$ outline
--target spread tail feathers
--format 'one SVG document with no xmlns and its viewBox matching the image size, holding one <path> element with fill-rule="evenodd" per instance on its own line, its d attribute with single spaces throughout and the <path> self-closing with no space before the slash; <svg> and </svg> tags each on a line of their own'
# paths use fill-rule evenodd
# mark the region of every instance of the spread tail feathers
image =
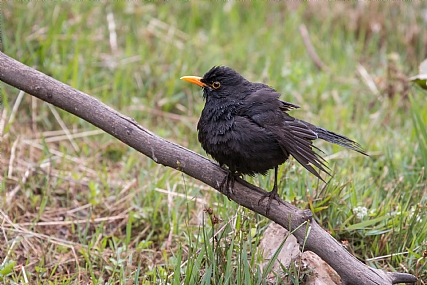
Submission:
<svg viewBox="0 0 427 285">
<path fill-rule="evenodd" d="M 310 172 L 323 181 L 325 181 L 320 175 L 320 173 L 315 168 L 330 175 L 326 162 L 315 150 L 320 150 L 312 144 L 312 141 L 318 138 L 350 149 L 358 152 L 364 155 L 368 156 L 363 150 L 361 146 L 356 142 L 346 137 L 308 123 L 307 122 L 295 119 L 289 116 L 287 121 L 285 121 L 286 125 L 286 129 L 291 132 L 284 133 L 284 136 L 279 138 L 279 144 L 285 153 L 289 153 L 291 155 Z"/>
<path fill-rule="evenodd" d="M 312 129 L 318 136 L 318 138 L 347 148 L 358 152 L 364 155 L 369 156 L 363 150 L 361 146 L 356 142 L 346 137 L 327 130 L 319 127 L 314 127 L 316 128 Z"/>
</svg>

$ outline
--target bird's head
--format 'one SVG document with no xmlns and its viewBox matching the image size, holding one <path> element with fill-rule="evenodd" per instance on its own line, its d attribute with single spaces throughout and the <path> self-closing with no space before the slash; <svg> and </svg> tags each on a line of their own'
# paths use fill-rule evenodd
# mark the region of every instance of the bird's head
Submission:
<svg viewBox="0 0 427 285">
<path fill-rule="evenodd" d="M 243 95 L 245 87 L 247 80 L 241 76 L 241 75 L 231 68 L 226 66 L 213 66 L 203 77 L 195 76 L 185 76 L 181 77 L 181 79 L 197 85 L 203 88 L 204 93 L 203 94 L 205 98 L 223 98 L 227 97 L 231 95 L 237 95 L 236 93 L 237 89 Z"/>
</svg>

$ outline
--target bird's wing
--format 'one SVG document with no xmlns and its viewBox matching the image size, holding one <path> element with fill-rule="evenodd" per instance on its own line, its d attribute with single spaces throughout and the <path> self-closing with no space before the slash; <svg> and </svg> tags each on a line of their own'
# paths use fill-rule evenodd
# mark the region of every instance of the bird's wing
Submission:
<svg viewBox="0 0 427 285">
<path fill-rule="evenodd" d="M 319 179 L 323 180 L 320 175 L 313 166 L 326 173 L 328 168 L 325 161 L 314 149 L 318 149 L 311 142 L 318 138 L 317 134 L 310 129 L 304 122 L 296 119 L 289 115 L 286 111 L 297 108 L 299 108 L 297 105 L 279 100 L 280 93 L 272 91 L 271 89 L 262 89 L 247 95 L 237 110 L 239 116 L 243 116 L 248 118 L 259 126 L 268 130 L 274 134 L 279 144 L 284 152 L 291 155 L 302 165 Z"/>
<path fill-rule="evenodd" d="M 278 139 L 279 143 L 283 149 L 286 149 L 297 161 L 318 178 L 324 181 L 319 172 L 314 169 L 312 165 L 313 165 L 325 173 L 329 174 L 326 162 L 315 150 L 321 151 L 317 147 L 313 145 L 312 141 L 318 138 L 317 134 L 311 130 L 301 121 L 294 118 L 286 113 L 283 112 L 283 124 L 281 128 L 273 126 L 279 134 Z"/>
</svg>

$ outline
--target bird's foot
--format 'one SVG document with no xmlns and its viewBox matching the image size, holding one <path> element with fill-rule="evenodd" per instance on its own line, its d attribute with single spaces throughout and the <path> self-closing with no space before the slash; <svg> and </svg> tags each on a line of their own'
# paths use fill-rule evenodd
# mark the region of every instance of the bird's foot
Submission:
<svg viewBox="0 0 427 285">
<path fill-rule="evenodd" d="M 282 201 L 277 193 L 277 189 L 278 188 L 274 189 L 270 192 L 266 194 L 264 194 L 262 198 L 258 201 L 258 205 L 260 205 L 262 201 L 268 197 L 268 199 L 266 209 L 266 215 L 270 214 L 269 213 L 272 201 L 272 200 L 276 200 L 280 206 L 280 204 L 284 204 L 284 202 Z"/>
<path fill-rule="evenodd" d="M 229 200 L 231 200 L 230 197 L 231 194 L 233 194 L 234 185 L 236 177 L 240 176 L 237 173 L 233 172 L 230 170 L 226 169 L 227 173 L 228 172 L 226 176 L 223 179 L 219 187 L 219 190 L 227 196 Z"/>
</svg>

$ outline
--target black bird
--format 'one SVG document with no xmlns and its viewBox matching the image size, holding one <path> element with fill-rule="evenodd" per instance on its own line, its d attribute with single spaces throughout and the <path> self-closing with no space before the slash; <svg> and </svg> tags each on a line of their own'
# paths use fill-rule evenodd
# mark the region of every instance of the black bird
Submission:
<svg viewBox="0 0 427 285">
<path fill-rule="evenodd" d="M 205 151 L 209 154 L 222 166 L 228 166 L 229 174 L 225 177 L 220 186 L 228 195 L 232 192 L 235 178 L 244 174 L 253 176 L 258 173 L 265 175 L 268 170 L 275 168 L 274 186 L 271 192 L 263 197 L 269 197 L 267 207 L 268 212 L 272 199 L 279 201 L 277 191 L 277 178 L 278 166 L 285 162 L 290 155 L 315 176 L 324 181 L 315 167 L 328 174 L 326 162 L 314 149 L 319 149 L 311 143 L 316 139 L 320 139 L 346 147 L 362 154 L 367 155 L 358 143 L 343 136 L 295 118 L 289 115 L 288 111 L 299 108 L 297 105 L 279 100 L 281 94 L 266 84 L 249 82 L 233 69 L 225 66 L 215 66 L 202 77 L 194 76 L 185 76 L 180 78 L 186 81 L 201 86 L 206 103 L 197 126 L 198 132 L 198 138 Z"/>
</svg>

